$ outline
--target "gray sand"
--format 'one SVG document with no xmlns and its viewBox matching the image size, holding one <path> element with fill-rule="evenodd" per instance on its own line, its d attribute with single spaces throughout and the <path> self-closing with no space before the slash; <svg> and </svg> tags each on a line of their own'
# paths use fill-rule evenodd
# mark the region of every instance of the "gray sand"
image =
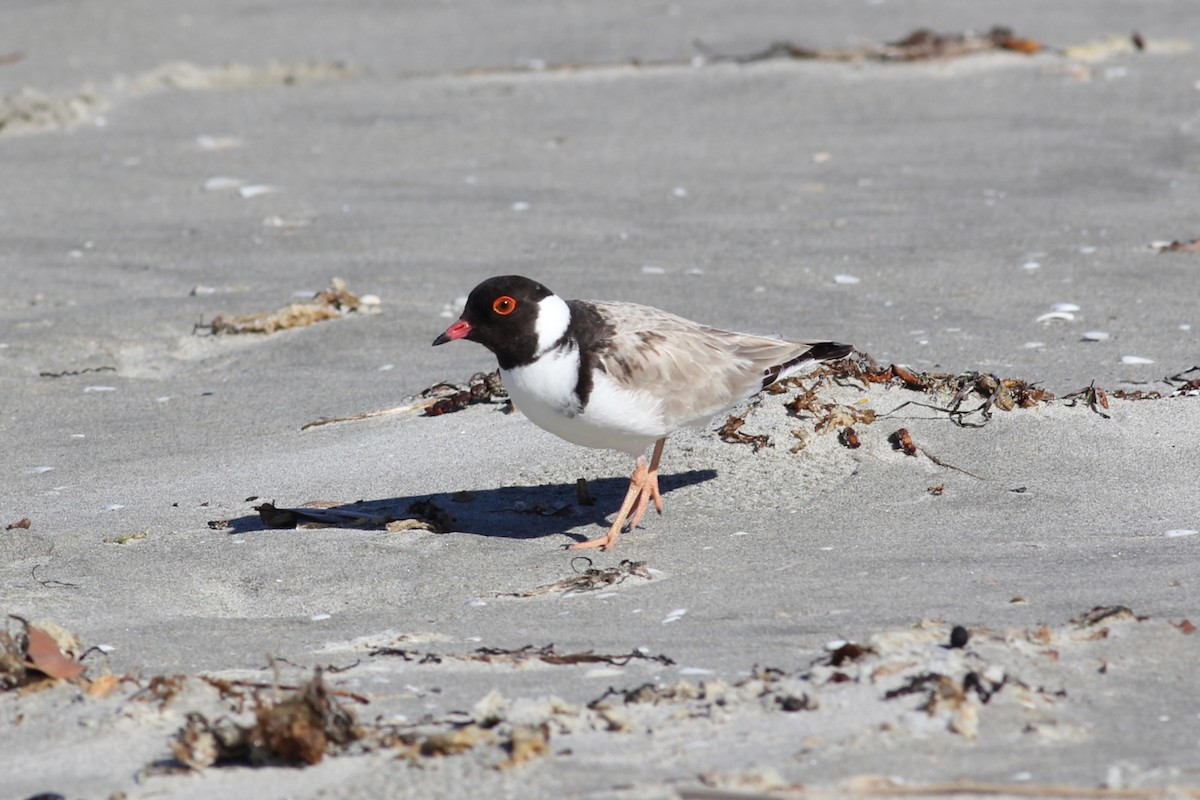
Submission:
<svg viewBox="0 0 1200 800">
<path fill-rule="evenodd" d="M 962 781 L 1008 786 L 1200 791 L 1200 694 L 1195 673 L 1199 534 L 1200 401 L 1193 396 L 1111 401 L 1109 410 L 1057 401 L 955 425 L 934 398 L 899 388 L 823 381 L 822 398 L 880 414 L 853 451 L 783 408 L 797 390 L 752 405 L 743 431 L 772 436 L 768 449 L 722 442 L 711 429 L 674 435 L 663 458 L 665 511 L 590 560 L 597 569 L 644 561 L 644 572 L 596 592 L 511 596 L 571 578 L 588 565 L 563 546 L 602 533 L 633 466 L 625 455 L 577 449 L 488 404 L 433 419 L 411 412 L 300 430 L 310 421 L 394 408 L 427 386 L 494 368 L 490 355 L 469 342 L 430 348 L 480 278 L 513 271 L 533 276 L 565 295 L 642 301 L 725 328 L 850 341 L 885 364 L 1024 379 L 1063 395 L 1088 386 L 1168 394 L 1200 360 L 1200 254 L 1157 252 L 1151 242 L 1200 237 L 1198 5 L 1186 2 L 991 2 L 987 12 L 953 2 L 432 5 L 120 2 L 103 4 L 16 3 L 0 37 L 0 276 L 0 430 L 5 458 L 0 527 L 29 517 L 30 528 L 0 529 L 0 611 L 58 623 L 110 653 L 88 655 L 89 673 L 131 676 L 104 699 L 65 683 L 36 693 L 0 693 L 0 796 L 137 797 L 727 797 L 729 792 L 864 794 Z M 302 685 L 316 666 L 340 669 L 325 676 L 364 722 L 442 732 L 491 716 L 490 737 L 460 755 L 403 760 L 390 748 L 352 748 L 309 768 L 172 770 L 169 740 L 190 712 L 237 714 L 202 677 Z M 755 53 L 777 39 L 831 49 L 899 39 L 918 26 L 952 33 L 995 23 L 1051 46 L 1034 57 L 1006 51 L 912 64 L 782 60 L 699 62 L 695 41 L 721 53 Z M 451 532 L 264 528 L 253 506 L 369 501 L 404 507 L 429 498 L 455 517 Z M 268 335 L 198 336 L 196 323 L 277 309 L 339 276 L 377 311 Z M 552 646 L 555 653 L 640 657 L 574 664 L 477 659 L 477 650 Z M 504 770 L 505 738 L 526 727 L 547 731 L 549 752 Z M 996 685 L 931 704 L 924 674 L 958 685 L 973 671 Z M 1091 625 L 1070 622 L 1094 607 L 1121 605 L 1135 612 Z M 838 640 L 874 648 L 834 676 Z M 146 693 L 153 676 L 185 674 L 169 700 Z M 925 452 L 910 458 L 887 441 L 902 425 Z M 959 623 L 974 633 L 964 652 L 943 647 Z M 588 480 L 596 505 L 575 503 L 576 479 Z M 647 683 L 655 701 L 625 703 L 623 694 Z"/>
</svg>

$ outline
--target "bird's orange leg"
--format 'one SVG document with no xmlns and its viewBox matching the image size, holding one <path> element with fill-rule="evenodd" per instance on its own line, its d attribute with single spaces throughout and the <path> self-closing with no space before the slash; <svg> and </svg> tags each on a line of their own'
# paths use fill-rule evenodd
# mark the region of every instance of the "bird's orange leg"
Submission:
<svg viewBox="0 0 1200 800">
<path fill-rule="evenodd" d="M 571 545 L 571 549 L 586 549 L 597 548 L 608 550 L 614 548 L 617 539 L 629 520 L 628 526 L 631 530 L 640 522 L 652 498 L 658 513 L 662 514 L 663 506 L 657 482 L 657 470 L 666 439 L 665 437 L 656 442 L 649 468 L 648 469 L 644 457 L 639 457 L 634 471 L 631 477 L 629 489 L 613 523 L 606 535 Z"/>
<path fill-rule="evenodd" d="M 615 546 L 616 541 L 632 509 L 641 496 L 647 480 L 648 470 L 644 457 L 639 456 L 635 469 L 631 477 L 629 488 L 615 520 L 608 533 L 604 536 L 571 545 L 570 549 L 589 549 L 593 548 L 608 549 Z"/>
<path fill-rule="evenodd" d="M 657 477 L 659 463 L 665 443 L 666 436 L 656 441 L 645 483 L 640 493 L 639 499 L 630 519 L 629 528 L 632 529 L 638 525 L 648 508 L 649 502 L 653 499 L 657 513 L 661 515 L 663 511 L 663 504 L 659 490 Z"/>
</svg>

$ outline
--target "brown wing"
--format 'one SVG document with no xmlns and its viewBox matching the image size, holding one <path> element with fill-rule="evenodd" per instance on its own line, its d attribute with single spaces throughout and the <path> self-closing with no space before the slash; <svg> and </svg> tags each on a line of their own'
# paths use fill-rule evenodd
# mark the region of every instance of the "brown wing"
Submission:
<svg viewBox="0 0 1200 800">
<path fill-rule="evenodd" d="M 802 363 L 820 341 L 778 339 L 731 332 L 705 326 L 655 308 L 629 303 L 593 302 L 609 324 L 608 334 L 596 353 L 596 365 L 620 383 L 639 386 L 661 403 L 664 417 L 671 426 L 704 420 L 748 397 L 775 380 L 782 368 Z"/>
</svg>

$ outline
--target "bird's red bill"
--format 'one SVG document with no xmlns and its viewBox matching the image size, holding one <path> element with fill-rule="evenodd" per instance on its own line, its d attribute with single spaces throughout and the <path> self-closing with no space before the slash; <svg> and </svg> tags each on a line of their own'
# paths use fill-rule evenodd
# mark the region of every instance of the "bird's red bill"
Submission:
<svg viewBox="0 0 1200 800">
<path fill-rule="evenodd" d="M 452 325 L 434 341 L 435 345 L 466 337 L 472 329 L 470 324 L 464 320 L 460 319 Z"/>
</svg>

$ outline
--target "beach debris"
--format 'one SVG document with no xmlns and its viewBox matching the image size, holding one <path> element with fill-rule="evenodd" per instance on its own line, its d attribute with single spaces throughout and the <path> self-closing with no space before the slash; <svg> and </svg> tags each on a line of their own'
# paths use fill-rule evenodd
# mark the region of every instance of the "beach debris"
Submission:
<svg viewBox="0 0 1200 800">
<path fill-rule="evenodd" d="M 31 577 L 38 583 L 44 587 L 81 588 L 81 585 L 69 582 L 61 581 L 54 579 L 50 579 L 38 578 L 37 573 L 38 569 L 46 565 L 38 564 L 34 564 L 30 571 Z"/>
<path fill-rule="evenodd" d="M 976 740 L 986 724 L 993 735 L 1078 739 L 1091 733 L 1075 723 L 1071 703 L 1089 702 L 1089 691 L 1109 693 L 1107 665 L 1160 641 L 1165 629 L 1175 635 L 1196 635 L 1190 621 L 1150 620 L 1121 606 L 1097 607 L 1062 625 L 1000 630 L 964 627 L 931 620 L 875 633 L 863 642 L 833 641 L 809 666 L 791 670 L 756 665 L 733 682 L 720 677 L 666 683 L 657 678 L 622 687 L 611 686 L 583 706 L 552 696 L 507 698 L 494 688 L 466 710 L 412 722 L 359 721 L 339 698 L 366 704 L 370 699 L 325 685 L 321 669 L 299 685 L 281 685 L 276 659 L 274 680 L 248 681 L 203 677 L 228 708 L 223 715 L 180 708 L 186 721 L 169 742 L 174 772 L 229 766 L 306 766 L 333 757 L 386 752 L 414 764 L 473 753 L 492 769 L 509 770 L 555 754 L 550 741 L 577 733 L 655 733 L 667 719 L 725 722 L 735 715 L 808 714 L 842 717 L 850 704 L 870 704 L 868 721 L 825 739 L 813 736 L 805 747 L 841 747 L 866 733 L 895 732 Z M 370 656 L 397 656 L 419 664 L 471 661 L 503 669 L 539 662 L 554 665 L 626 665 L 636 658 L 671 667 L 673 662 L 637 650 L 620 656 L 528 646 L 516 649 L 483 647 L 463 655 L 436 654 L 379 647 Z M 161 702 L 183 703 L 183 686 L 195 678 L 169 676 L 141 690 Z M 817 715 L 810 724 L 823 731 L 827 719 Z M 679 669 L 679 675 L 702 675 L 700 670 Z M 1107 636 L 1113 627 L 1122 625 L 1121 635 Z"/>
<path fill-rule="evenodd" d="M 856 47 L 835 49 L 814 49 L 786 41 L 775 41 L 763 50 L 740 55 L 719 53 L 698 40 L 693 43 L 709 62 L 731 62 L 741 64 L 778 59 L 848 61 L 909 62 L 928 60 L 956 58 L 978 53 L 998 50 L 1032 54 L 1041 51 L 1044 46 L 1035 40 L 1016 37 L 1008 27 L 996 26 L 981 35 L 972 31 L 950 34 L 937 33 L 927 29 L 916 29 L 900 40 L 884 44 L 868 43 Z"/>
<path fill-rule="evenodd" d="M 792 435 L 796 440 L 795 444 L 789 449 L 789 453 L 795 454 L 806 448 L 810 443 L 814 435 L 812 432 L 805 428 L 796 428 L 791 431 Z"/>
<path fill-rule="evenodd" d="M 807 388 L 795 378 L 782 381 L 782 385 L 799 387 L 799 393 L 792 399 L 783 405 L 790 414 L 803 419 L 805 412 L 815 417 L 814 431 L 819 434 L 840 428 L 847 428 L 859 423 L 869 425 L 875 421 L 876 413 L 873 409 L 855 407 L 822 400 L 817 395 L 819 383 Z M 857 440 L 857 433 L 846 435 L 848 440 Z M 841 442 L 847 446 L 854 447 L 845 441 Z"/>
<path fill-rule="evenodd" d="M 121 87 L 137 93 L 165 90 L 228 90 L 252 88 L 286 87 L 317 82 L 346 79 L 358 74 L 358 69 L 343 61 L 307 61 L 287 62 L 273 61 L 260 65 L 230 62 L 216 66 L 204 66 L 185 61 L 172 61 L 121 82 Z"/>
<path fill-rule="evenodd" d="M 1186 395 L 1191 396 L 1200 395 L 1200 366 L 1195 366 L 1163 379 L 1165 382 L 1174 386 L 1171 396 L 1174 397 Z M 1191 378 L 1186 377 L 1196 372 L 1199 377 Z"/>
<path fill-rule="evenodd" d="M 202 186 L 203 190 L 207 192 L 214 192 L 238 189 L 247 185 L 248 181 L 241 178 L 230 176 L 218 175 L 206 179 Z M 194 290 L 192 294 L 198 294 Z M 202 293 L 212 293 L 210 292 L 199 292 Z"/>
<path fill-rule="evenodd" d="M 481 661 L 492 664 L 497 663 L 518 665 L 527 661 L 534 660 L 553 665 L 570 665 L 596 663 L 603 663 L 615 666 L 626 666 L 632 661 L 639 660 L 657 663 L 667 666 L 675 665 L 675 661 L 664 655 L 651 655 L 642 650 L 636 649 L 624 654 L 597 654 L 590 650 L 571 653 L 558 653 L 552 643 L 540 648 L 529 645 L 515 649 L 482 647 L 476 650 L 467 660 Z"/>
<path fill-rule="evenodd" d="M 220 135 L 202 134 L 196 137 L 196 144 L 199 149 L 207 151 L 219 151 L 243 147 L 243 141 L 240 137 L 228 135 Z"/>
<path fill-rule="evenodd" d="M 95 367 L 90 367 L 73 370 L 66 370 L 55 372 L 43 371 L 39 373 L 39 377 L 58 378 L 62 377 L 77 376 L 85 374 L 107 372 L 116 372 L 117 368 L 113 366 L 99 366 Z"/>
<path fill-rule="evenodd" d="M 595 568 L 591 559 L 584 556 L 576 556 L 570 564 L 577 574 L 573 576 L 526 590 L 514 592 L 496 593 L 495 597 L 510 597 L 527 598 L 552 593 L 561 593 L 565 595 L 595 591 L 621 584 L 632 577 L 651 581 L 652 577 L 644 561 L 622 560 L 617 566 L 602 568 Z M 579 566 L 586 563 L 586 567 L 580 570 Z"/>
<path fill-rule="evenodd" d="M 104 538 L 100 541 L 105 544 L 112 544 L 123 545 L 133 541 L 137 541 L 147 538 L 148 534 L 148 530 L 143 530 L 137 532 Z"/>
<path fill-rule="evenodd" d="M 344 527 L 386 530 L 392 532 L 407 530 L 425 530 L 438 533 L 449 532 L 455 519 L 431 499 L 411 501 L 402 508 L 396 503 L 384 501 L 338 505 L 322 502 L 316 502 L 297 507 L 281 508 L 268 501 L 254 507 L 264 525 L 271 528 L 294 528 L 309 529 L 327 527 Z M 210 528 L 223 521 L 209 522 Z"/>
<path fill-rule="evenodd" d="M 1173 252 L 1200 252 L 1200 238 L 1196 238 L 1191 240 L 1156 241 L 1151 243 L 1151 247 L 1155 249 L 1160 253 Z"/>
<path fill-rule="evenodd" d="M 506 402 L 506 409 L 511 408 L 511 403 L 507 402 L 507 395 L 499 376 L 499 370 L 488 373 L 476 373 L 463 385 L 443 381 L 433 384 L 415 395 L 408 397 L 402 405 L 393 408 L 363 413 L 346 417 L 322 418 L 304 425 L 300 430 L 304 430 L 329 424 L 361 420 L 370 418 L 423 411 L 429 416 L 439 416 L 461 410 L 471 404 L 489 402 Z"/>
<path fill-rule="evenodd" d="M 746 414 L 750 413 L 748 409 L 740 414 L 734 413 L 729 415 L 727 419 L 717 431 L 719 437 L 723 442 L 746 444 L 750 445 L 754 453 L 761 448 L 774 446 L 769 436 L 764 434 L 755 435 L 744 433 L 740 430 L 746 421 Z"/>
<path fill-rule="evenodd" d="M 1108 410 L 1110 406 L 1108 395 L 1103 389 L 1096 386 L 1093 380 L 1088 386 L 1063 396 L 1063 400 L 1070 408 L 1080 403 L 1084 403 L 1094 412 L 1107 419 L 1111 416 L 1100 409 Z"/>
<path fill-rule="evenodd" d="M 926 491 L 931 495 L 937 497 L 944 495 L 945 489 L 945 484 L 932 485 L 927 487 Z"/>
<path fill-rule="evenodd" d="M 425 397 L 434 397 L 446 391 L 452 391 L 453 393 L 436 400 L 425 408 L 426 416 L 438 416 L 462 410 L 472 403 L 488 403 L 507 398 L 507 393 L 503 387 L 498 370 L 491 373 L 477 373 L 471 376 L 466 387 L 461 388 L 445 383 L 436 384 L 423 391 L 420 396 Z"/>
<path fill-rule="evenodd" d="M 523 725 L 513 725 L 508 740 L 502 747 L 509 753 L 508 757 L 496 765 L 497 769 L 510 769 L 521 765 L 535 758 L 549 755 L 550 751 L 549 743 L 550 731 L 548 723 L 543 723 L 537 726 Z"/>
<path fill-rule="evenodd" d="M 653 662 L 668 666 L 674 665 L 675 661 L 664 655 L 651 655 L 639 649 L 623 654 L 599 654 L 590 650 L 570 653 L 559 653 L 552 643 L 541 647 L 529 645 L 514 649 L 493 647 L 480 647 L 470 653 L 458 654 L 423 652 L 391 646 L 374 648 L 368 652 L 369 656 L 399 656 L 405 661 L 415 661 L 421 664 L 439 664 L 445 661 L 472 662 L 518 666 L 535 661 L 556 666 L 599 663 L 615 666 L 625 666 L 636 660 Z"/>
<path fill-rule="evenodd" d="M 109 107 L 109 102 L 90 84 L 77 90 L 57 95 L 48 95 L 28 87 L 0 96 L 0 135 L 29 133 L 51 129 L 66 128 L 95 118 Z"/>
<path fill-rule="evenodd" d="M 1070 619 L 1070 623 L 1080 628 L 1093 626 L 1105 621 L 1136 619 L 1136 615 L 1129 607 L 1119 605 L 1111 606 L 1097 606 Z"/>
<path fill-rule="evenodd" d="M 5 526 L 5 530 L 29 529 L 32 524 L 30 517 L 26 517 L 8 524 Z"/>
<path fill-rule="evenodd" d="M 916 456 L 918 451 L 909 431 L 905 428 L 899 428 L 888 437 L 889 442 L 891 442 L 894 449 L 901 450 L 908 456 Z"/>
<path fill-rule="evenodd" d="M 362 737 L 353 713 L 340 703 L 324 683 L 321 669 L 317 668 L 312 679 L 279 700 L 267 700 L 258 692 L 251 695 L 255 704 L 253 724 L 241 724 L 224 717 L 212 721 L 199 712 L 187 713 L 185 725 L 171 738 L 170 747 L 176 759 L 187 768 L 198 771 L 213 766 L 282 764 L 311 765 L 319 763 L 331 749 L 343 748 Z"/>
<path fill-rule="evenodd" d="M 851 426 L 847 426 L 840 431 L 838 435 L 839 443 L 848 448 L 852 449 L 856 449 L 860 447 L 861 443 L 855 429 Z"/>
<path fill-rule="evenodd" d="M 23 632 L 12 633 L 6 629 L 0 631 L 0 690 L 23 688 L 48 679 L 52 681 L 80 678 L 87 668 L 78 660 L 83 648 L 77 636 L 51 621 L 41 621 L 35 624 L 21 617 L 9 614 L 8 619 L 15 620 L 23 626 Z"/>
<path fill-rule="evenodd" d="M 238 187 L 238 193 L 241 198 L 248 199 L 268 194 L 277 193 L 283 191 L 280 187 L 271 185 L 261 184 L 249 184 Z"/>
<path fill-rule="evenodd" d="M 213 335 L 225 335 L 254 333 L 269 334 L 282 330 L 310 325 L 320 322 L 340 318 L 346 314 L 354 312 L 362 313 L 372 308 L 362 303 L 359 297 L 348 290 L 343 279 L 333 277 L 330 287 L 316 294 L 310 301 L 293 303 L 281 310 L 245 316 L 228 316 L 220 314 L 214 317 L 208 327 Z"/>
</svg>

